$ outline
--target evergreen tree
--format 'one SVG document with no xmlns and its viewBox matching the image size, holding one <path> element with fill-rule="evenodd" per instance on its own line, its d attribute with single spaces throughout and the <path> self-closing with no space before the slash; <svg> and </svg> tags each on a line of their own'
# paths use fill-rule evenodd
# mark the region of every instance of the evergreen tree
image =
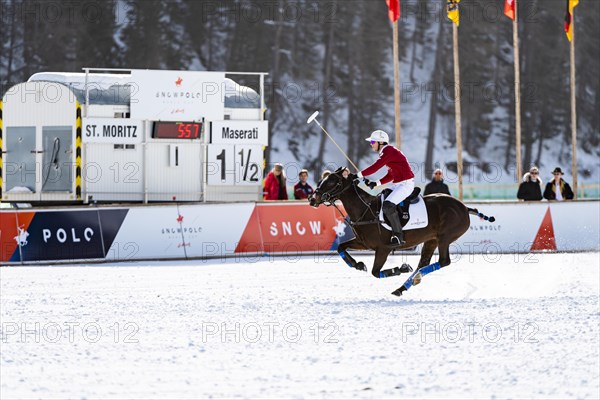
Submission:
<svg viewBox="0 0 600 400">
<path fill-rule="evenodd" d="M 82 14 L 78 20 L 77 33 L 75 37 L 76 43 L 76 51 L 75 70 L 79 70 L 83 67 L 91 67 L 106 68 L 119 66 L 119 57 L 118 46 L 115 39 L 115 34 L 117 27 L 117 3 L 114 1 L 90 0 L 85 3 L 85 8 L 82 9 Z"/>
<path fill-rule="evenodd" d="M 191 3 L 178 0 L 166 2 L 155 0 L 128 0 L 126 22 L 122 28 L 120 38 L 124 45 L 123 65 L 128 68 L 169 69 L 188 69 L 195 64 L 198 58 L 193 51 L 194 47 L 186 29 Z"/>
<path fill-rule="evenodd" d="M 223 70 L 269 72 L 266 82 L 266 107 L 273 141 L 267 150 L 291 152 L 295 160 L 317 173 L 329 162 L 342 157 L 319 130 L 305 124 L 306 117 L 315 110 L 321 110 L 320 120 L 354 162 L 373 157 L 363 140 L 372 129 L 381 128 L 394 134 L 394 112 L 391 27 L 384 2 L 233 0 L 224 2 L 136 0 L 91 0 L 84 2 L 29 0 L 4 0 L 0 34 L 0 95 L 12 85 L 42 71 L 80 71 L 84 67 Z M 515 162 L 514 89 L 512 23 L 502 14 L 502 0 L 461 0 L 460 51 L 461 62 L 463 146 L 466 153 L 485 171 L 489 159 L 500 161 L 505 170 L 512 171 Z M 568 42 L 563 31 L 565 1 L 519 0 L 519 37 L 521 45 L 521 78 L 523 166 L 548 159 L 547 152 L 556 155 L 556 164 L 569 165 L 571 160 L 570 65 Z M 427 134 L 423 149 L 411 149 L 412 159 L 424 158 L 427 171 L 440 161 L 453 165 L 452 160 L 440 160 L 436 150 L 455 147 L 451 24 L 446 17 L 445 0 L 403 2 L 399 29 L 401 81 L 417 85 L 422 95 L 402 100 L 403 138 Z M 579 150 L 600 156 L 600 56 L 600 1 L 581 1 L 575 11 L 575 40 L 577 75 L 577 119 Z M 234 76 L 237 82 L 258 89 L 258 78 Z"/>
</svg>

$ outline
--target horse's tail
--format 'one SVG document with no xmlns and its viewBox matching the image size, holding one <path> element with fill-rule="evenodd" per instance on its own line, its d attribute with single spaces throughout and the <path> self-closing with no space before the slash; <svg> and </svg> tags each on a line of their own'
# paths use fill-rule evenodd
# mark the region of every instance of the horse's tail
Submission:
<svg viewBox="0 0 600 400">
<path fill-rule="evenodd" d="M 469 214 L 477 216 L 481 218 L 490 222 L 491 223 L 495 221 L 495 217 L 491 216 L 489 217 L 480 212 L 475 208 L 471 208 L 467 207 Z"/>
</svg>

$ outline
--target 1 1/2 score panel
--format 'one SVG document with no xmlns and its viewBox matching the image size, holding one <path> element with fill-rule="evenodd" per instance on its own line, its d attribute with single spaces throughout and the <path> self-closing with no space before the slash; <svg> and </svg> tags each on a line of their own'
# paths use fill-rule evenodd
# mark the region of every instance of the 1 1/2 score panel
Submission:
<svg viewBox="0 0 600 400">
<path fill-rule="evenodd" d="M 210 185 L 255 185 L 262 184 L 263 168 L 263 146 L 257 145 L 243 145 L 216 144 L 208 146 L 207 163 L 207 183 Z"/>
</svg>

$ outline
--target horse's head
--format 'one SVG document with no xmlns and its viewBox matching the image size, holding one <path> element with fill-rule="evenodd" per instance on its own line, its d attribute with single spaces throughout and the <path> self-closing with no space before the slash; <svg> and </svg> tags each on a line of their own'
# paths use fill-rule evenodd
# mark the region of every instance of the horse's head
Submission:
<svg viewBox="0 0 600 400">
<path fill-rule="evenodd" d="M 344 173 L 347 168 L 341 167 L 329 175 L 318 184 L 317 188 L 309 200 L 311 206 L 315 207 L 315 208 L 322 204 L 328 206 L 332 204 L 337 200 L 341 194 L 353 185 L 353 180 L 349 177 L 345 177 Z"/>
</svg>

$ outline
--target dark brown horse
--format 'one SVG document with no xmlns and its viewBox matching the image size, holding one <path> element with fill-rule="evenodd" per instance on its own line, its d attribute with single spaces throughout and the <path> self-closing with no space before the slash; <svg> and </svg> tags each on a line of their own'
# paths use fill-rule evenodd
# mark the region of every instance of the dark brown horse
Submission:
<svg viewBox="0 0 600 400">
<path fill-rule="evenodd" d="M 343 176 L 343 168 L 340 168 L 320 182 L 309 203 L 315 208 L 322 204 L 327 206 L 334 205 L 337 199 L 343 203 L 356 238 L 338 245 L 338 253 L 349 266 L 364 271 L 368 270 L 363 262 L 358 262 L 347 253 L 347 249 L 365 250 L 370 249 L 375 251 L 375 256 L 372 273 L 376 278 L 383 278 L 413 271 L 408 264 L 381 271 L 391 251 L 395 249 L 410 248 L 424 242 L 420 260 L 416 270 L 403 286 L 394 291 L 393 294 L 400 295 L 411 286 L 419 283 L 422 276 L 451 264 L 449 246 L 468 230 L 470 223 L 470 214 L 493 222 L 495 217 L 488 217 L 471 208 L 466 207 L 462 202 L 448 195 L 437 194 L 424 196 L 429 222 L 427 227 L 404 231 L 405 244 L 401 247 L 390 244 L 391 232 L 380 225 L 378 216 L 381 205 L 380 197 L 371 195 L 360 188 L 352 175 L 347 178 Z M 431 258 L 437 247 L 439 251 L 438 263 L 429 265 Z"/>
</svg>

